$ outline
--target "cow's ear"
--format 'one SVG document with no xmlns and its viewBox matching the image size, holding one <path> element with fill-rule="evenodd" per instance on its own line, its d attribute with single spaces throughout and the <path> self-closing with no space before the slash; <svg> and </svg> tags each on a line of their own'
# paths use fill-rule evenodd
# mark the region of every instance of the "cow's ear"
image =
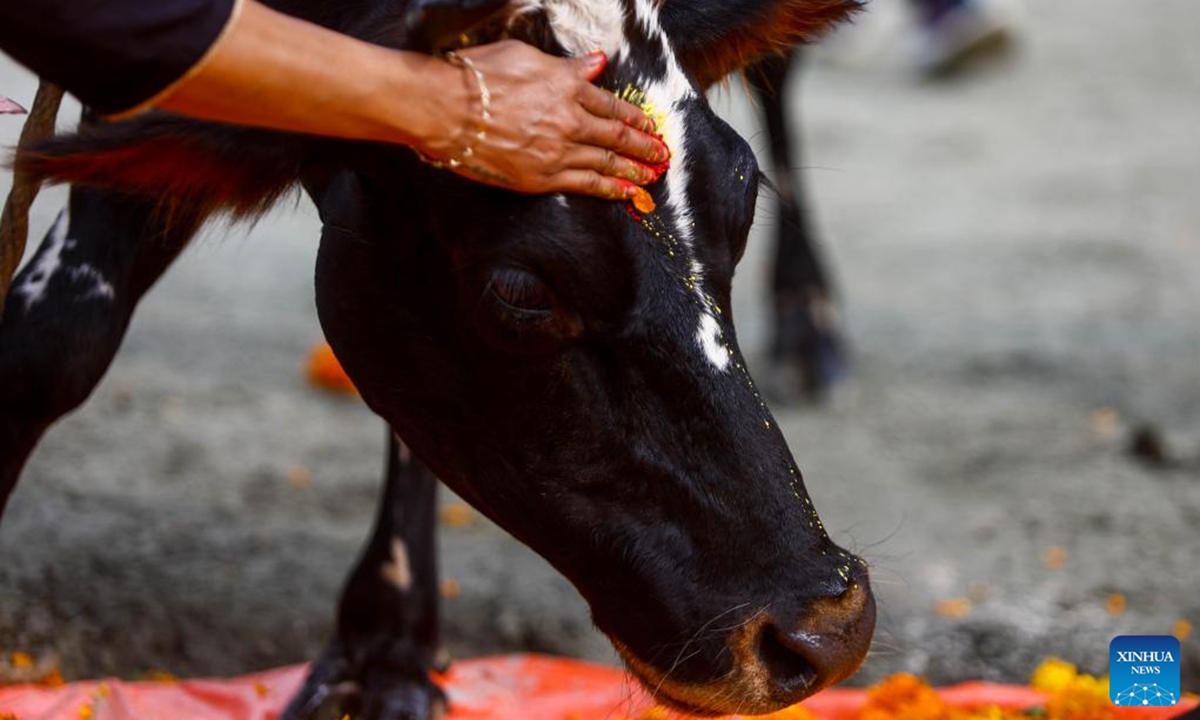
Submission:
<svg viewBox="0 0 1200 720">
<path fill-rule="evenodd" d="M 704 89 L 770 54 L 784 51 L 798 44 L 812 41 L 862 8 L 861 0 L 664 0 L 661 21 L 683 65 Z"/>
<path fill-rule="evenodd" d="M 462 44 L 461 39 L 471 33 L 473 29 L 490 24 L 497 16 L 503 16 L 512 13 L 511 0 L 410 0 L 405 18 L 407 47 L 416 51 L 433 52 L 454 48 Z"/>
</svg>

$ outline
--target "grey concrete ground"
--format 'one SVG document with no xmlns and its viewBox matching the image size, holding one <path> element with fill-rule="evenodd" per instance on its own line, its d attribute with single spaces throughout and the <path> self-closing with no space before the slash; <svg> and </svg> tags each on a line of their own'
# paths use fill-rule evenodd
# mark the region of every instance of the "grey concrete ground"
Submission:
<svg viewBox="0 0 1200 720">
<path fill-rule="evenodd" d="M 1029 3 L 1016 62 L 963 82 L 931 86 L 913 81 L 898 60 L 897 7 L 876 1 L 879 16 L 806 75 L 801 95 L 817 219 L 841 281 L 855 359 L 854 376 L 825 407 L 777 410 L 821 513 L 838 539 L 871 559 L 882 612 L 876 648 L 861 680 L 908 668 L 944 682 L 974 677 L 1020 681 L 1039 658 L 1055 653 L 1102 671 L 1112 635 L 1169 632 L 1181 618 L 1200 623 L 1200 200 L 1200 6 L 1192 0 L 1069 0 Z M 310 297 L 315 221 L 303 203 L 227 240 L 198 242 L 143 304 L 121 354 L 89 404 L 50 432 L 33 459 L 0 530 L 0 648 L 58 653 L 69 675 L 133 674 L 153 667 L 183 673 L 233 673 L 310 658 L 325 640 L 339 584 L 368 528 L 380 476 L 384 429 L 361 405 L 310 391 L 302 377 L 303 354 L 320 336 Z M 530 648 L 612 660 L 572 589 L 537 558 L 484 523 L 443 533 L 444 570 L 461 584 L 461 596 L 446 603 L 448 632 L 459 654 Z M 739 326 L 747 351 L 763 343 L 764 216 L 737 282 Z M 1179 467 L 1150 470 L 1125 452 L 1132 429 L 1142 422 L 1158 427 Z M 718 101 L 748 137 L 763 145 L 742 93 L 735 88 Z M 28 100 L 29 78 L 5 63 L 0 91 Z M 1200 688 L 1200 642 L 1185 642 L 1190 685 Z M 964 617 L 940 617 L 937 602 L 973 597 Z M 296 464 L 311 471 L 312 486 L 296 490 L 286 480 Z M 62 195 L 39 204 L 38 229 L 46 227 Z M 1112 594 L 1123 593 L 1128 609 L 1114 616 L 1105 607 Z M 1057 571 L 1043 561 L 1051 547 L 1066 550 Z M 17 120 L 0 118 L 3 140 L 16 136 Z"/>
</svg>

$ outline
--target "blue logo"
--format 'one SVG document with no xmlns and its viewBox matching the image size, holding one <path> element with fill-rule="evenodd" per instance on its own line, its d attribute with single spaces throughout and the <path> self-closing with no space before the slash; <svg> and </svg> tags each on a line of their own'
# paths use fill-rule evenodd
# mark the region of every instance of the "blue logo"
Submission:
<svg viewBox="0 0 1200 720">
<path fill-rule="evenodd" d="M 1175 706 L 1180 700 L 1180 644 L 1178 639 L 1172 636 L 1118 636 L 1110 644 L 1109 672 L 1110 676 L 1110 699 L 1115 706 Z"/>
</svg>

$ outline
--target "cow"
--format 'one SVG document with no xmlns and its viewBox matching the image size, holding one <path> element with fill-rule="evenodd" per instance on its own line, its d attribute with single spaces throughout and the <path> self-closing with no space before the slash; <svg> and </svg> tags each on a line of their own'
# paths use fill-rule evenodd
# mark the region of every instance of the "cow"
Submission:
<svg viewBox="0 0 1200 720">
<path fill-rule="evenodd" d="M 772 374 L 767 386 L 773 398 L 779 401 L 820 401 L 848 372 L 848 355 L 841 325 L 836 289 L 814 228 L 804 188 L 803 175 L 797 166 L 801 151 L 794 128 L 797 123 L 787 104 L 787 86 L 800 64 L 802 52 L 791 50 L 766 57 L 744 74 L 761 107 L 774 185 L 775 235 L 770 274 L 771 318 L 768 354 Z"/>
<path fill-rule="evenodd" d="M 598 84 L 655 110 L 673 156 L 671 169 L 651 188 L 657 210 L 583 197 L 521 195 L 471 182 L 422 162 L 407 149 L 227 127 L 156 114 L 117 124 L 87 120 L 78 133 L 21 150 L 16 161 L 20 170 L 73 184 L 69 203 L 11 289 L 0 330 L 0 504 L 8 496 L 31 449 L 52 422 L 84 401 L 110 363 L 139 299 L 215 212 L 253 218 L 297 183 L 314 200 L 323 225 L 315 276 L 317 310 L 325 335 L 367 404 L 388 425 L 387 471 L 373 534 L 343 589 L 334 636 L 282 717 L 288 720 L 341 717 L 424 720 L 438 715 L 445 701 L 429 674 L 439 661 L 437 570 L 434 553 L 435 477 L 548 561 L 577 587 L 631 673 L 669 707 L 702 715 L 775 712 L 851 675 L 864 660 L 874 628 L 875 608 L 866 563 L 831 540 L 810 501 L 800 471 L 738 348 L 730 310 L 730 285 L 747 240 L 762 177 L 750 148 L 708 105 L 703 90 L 763 55 L 814 36 L 858 8 L 852 0 L 414 0 L 404 2 L 279 0 L 277 8 L 370 41 L 433 53 L 461 44 L 519 40 L 563 56 L 603 49 L 612 60 Z"/>
<path fill-rule="evenodd" d="M 797 168 L 802 152 L 795 127 L 799 124 L 788 90 L 802 63 L 804 52 L 796 47 L 767 57 L 745 72 L 746 79 L 761 107 L 774 186 L 775 236 L 770 280 L 772 313 L 768 353 L 772 374 L 767 386 L 775 400 L 820 400 L 849 372 L 849 359 L 838 307 L 837 289 L 812 221 L 802 172 Z M 913 38 L 915 70 L 927 81 L 944 81 L 978 66 L 981 61 L 1006 57 L 1013 47 L 1012 22 L 993 0 L 907 0 L 907 5 L 918 25 Z"/>
</svg>

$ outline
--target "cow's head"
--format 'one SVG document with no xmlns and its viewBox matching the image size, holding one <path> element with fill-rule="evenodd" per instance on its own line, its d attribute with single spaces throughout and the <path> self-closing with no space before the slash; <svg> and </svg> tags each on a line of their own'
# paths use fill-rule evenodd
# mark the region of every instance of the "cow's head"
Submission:
<svg viewBox="0 0 1200 720">
<path fill-rule="evenodd" d="M 854 672 L 866 653 L 875 620 L 865 564 L 831 542 L 813 508 L 786 443 L 745 367 L 732 323 L 729 288 L 753 218 L 761 175 L 748 145 L 709 109 L 702 90 L 779 43 L 794 42 L 847 13 L 855 3 L 838 0 L 531 0 L 426 0 L 408 8 L 400 24 L 406 37 L 434 44 L 449 36 L 486 40 L 506 32 L 565 55 L 605 49 L 612 61 L 599 83 L 652 109 L 673 152 L 672 168 L 652 190 L 658 206 L 652 213 L 593 198 L 518 195 L 469 182 L 418 163 L 404 150 L 310 151 L 293 163 L 320 207 L 325 226 L 317 270 L 318 307 L 327 336 L 365 399 L 453 489 L 551 562 L 576 584 L 632 671 L 667 703 L 701 713 L 768 712 L 792 703 Z M 251 196 L 262 175 L 229 176 L 251 149 L 241 148 L 226 168 L 217 149 L 193 160 L 216 168 L 213 181 L 190 178 L 183 202 L 231 203 L 246 210 L 269 196 Z M 136 147 L 150 147 L 172 173 L 186 172 L 187 133 L 156 134 L 152 127 L 135 140 L 87 139 L 67 142 L 68 160 L 80 157 L 80 144 L 122 149 L 122 168 L 138 167 Z M 118 185 L 149 175 L 108 167 L 90 179 Z"/>
</svg>

